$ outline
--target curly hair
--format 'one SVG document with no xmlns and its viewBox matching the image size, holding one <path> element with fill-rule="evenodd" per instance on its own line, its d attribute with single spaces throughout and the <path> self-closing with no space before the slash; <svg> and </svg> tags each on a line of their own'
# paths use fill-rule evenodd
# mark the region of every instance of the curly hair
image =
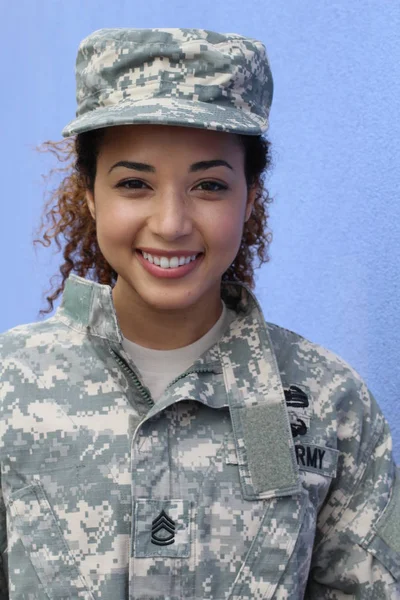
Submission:
<svg viewBox="0 0 400 600">
<path fill-rule="evenodd" d="M 39 243 L 48 248 L 54 240 L 65 261 L 60 266 L 61 280 L 54 287 L 53 278 L 60 277 L 57 273 L 50 279 L 50 295 L 46 296 L 49 308 L 40 310 L 39 315 L 44 315 L 52 311 L 54 302 L 64 290 L 65 282 L 71 272 L 99 283 L 114 286 L 118 275 L 104 258 L 97 241 L 96 225 L 90 213 L 85 197 L 86 188 L 93 191 L 96 174 L 97 157 L 105 129 L 96 129 L 57 142 L 51 141 L 44 142 L 37 150 L 52 153 L 60 163 L 68 163 L 65 167 L 51 169 L 48 178 L 55 173 L 64 173 L 65 175 L 44 206 L 41 222 L 36 234 L 40 236 L 45 228 L 42 239 L 34 239 L 33 244 Z M 268 206 L 273 200 L 264 186 L 263 176 L 272 166 L 271 144 L 264 136 L 237 135 L 245 151 L 245 173 L 247 189 L 254 184 L 258 186 L 251 216 L 244 225 L 240 247 L 234 261 L 222 276 L 221 281 L 237 281 L 245 283 L 253 290 L 255 286 L 253 261 L 255 249 L 260 260 L 259 267 L 263 263 L 269 262 L 268 249 L 272 239 L 272 234 L 267 228 Z M 237 294 L 233 299 L 232 308 L 236 309 L 239 298 Z M 64 239 L 63 249 L 59 237 Z"/>
</svg>

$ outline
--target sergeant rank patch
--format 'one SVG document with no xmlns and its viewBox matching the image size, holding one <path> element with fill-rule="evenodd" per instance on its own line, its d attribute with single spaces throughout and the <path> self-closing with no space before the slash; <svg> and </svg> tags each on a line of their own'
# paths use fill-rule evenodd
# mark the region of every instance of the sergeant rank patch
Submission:
<svg viewBox="0 0 400 600">
<path fill-rule="evenodd" d="M 162 546 L 173 544 L 175 540 L 175 522 L 162 510 L 158 517 L 152 521 L 151 542 L 154 544 Z"/>
</svg>

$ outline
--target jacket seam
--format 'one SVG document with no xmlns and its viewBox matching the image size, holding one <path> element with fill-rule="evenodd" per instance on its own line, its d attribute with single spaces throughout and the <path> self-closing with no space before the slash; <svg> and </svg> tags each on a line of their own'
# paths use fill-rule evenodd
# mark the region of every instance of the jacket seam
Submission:
<svg viewBox="0 0 400 600">
<path fill-rule="evenodd" d="M 86 327 L 82 326 L 78 327 L 79 326 L 73 326 L 70 320 L 66 316 L 58 315 L 58 319 L 63 323 L 69 328 L 78 333 L 82 334 L 82 336 L 86 336 L 95 337 L 105 340 L 110 341 L 110 339 L 108 336 L 95 333 L 87 326 Z"/>
</svg>

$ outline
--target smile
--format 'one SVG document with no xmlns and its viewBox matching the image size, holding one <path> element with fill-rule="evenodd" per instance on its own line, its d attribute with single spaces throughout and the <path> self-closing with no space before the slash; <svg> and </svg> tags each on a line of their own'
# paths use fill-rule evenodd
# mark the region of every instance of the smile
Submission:
<svg viewBox="0 0 400 600">
<path fill-rule="evenodd" d="M 146 252 L 142 252 L 143 256 L 147 260 L 152 264 L 154 264 L 160 267 L 165 269 L 170 268 L 176 268 L 188 264 L 192 261 L 196 259 L 196 254 L 192 256 L 186 257 L 175 257 L 169 258 L 162 256 L 163 257 L 154 256 Z"/>
<path fill-rule="evenodd" d="M 204 257 L 204 253 L 189 257 L 181 257 L 181 266 L 177 257 L 174 257 L 170 260 L 164 257 L 159 258 L 155 257 L 155 262 L 153 263 L 144 256 L 142 252 L 137 250 L 136 255 L 139 261 L 146 271 L 155 277 L 169 279 L 181 278 L 196 271 L 198 266 L 202 263 Z"/>
</svg>

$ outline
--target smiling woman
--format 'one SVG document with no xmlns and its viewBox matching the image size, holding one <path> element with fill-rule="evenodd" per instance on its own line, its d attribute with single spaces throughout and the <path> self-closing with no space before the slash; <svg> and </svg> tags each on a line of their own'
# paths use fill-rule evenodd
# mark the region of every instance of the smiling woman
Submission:
<svg viewBox="0 0 400 600">
<path fill-rule="evenodd" d="M 138 237 L 129 229 L 127 242 L 131 251 L 141 248 L 169 258 L 188 250 L 190 254 L 203 252 L 210 267 L 218 261 L 220 283 L 214 283 L 214 309 L 207 311 L 208 319 L 197 333 L 192 334 L 186 329 L 180 345 L 204 331 L 220 311 L 220 304 L 215 301 L 220 294 L 221 281 L 242 281 L 254 289 L 254 254 L 258 255 L 261 264 L 269 261 L 268 250 L 273 235 L 267 228 L 268 206 L 272 201 L 262 179 L 272 164 L 270 142 L 262 136 L 250 136 L 182 127 L 140 124 L 93 130 L 77 135 L 74 141 L 46 142 L 41 149 L 53 152 L 59 160 L 68 164 L 66 175 L 58 188 L 54 190 L 45 208 L 41 229 L 50 224 L 38 243 L 48 246 L 62 236 L 68 240 L 63 251 L 64 262 L 60 267 L 62 282 L 48 298 L 49 307 L 40 314 L 51 312 L 54 301 L 62 292 L 71 271 L 82 277 L 92 275 L 97 282 L 114 286 L 114 300 L 119 289 L 116 285 L 118 272 L 115 262 L 101 246 L 101 237 L 95 223 L 95 183 L 106 224 L 118 208 L 119 221 L 113 225 L 113 231 L 120 238 L 130 218 L 134 217 Z M 188 233 L 179 208 L 187 210 L 186 219 L 190 216 L 190 206 L 207 219 L 208 229 L 212 223 L 218 240 L 223 230 L 233 246 L 229 254 L 221 247 L 213 254 L 206 247 L 207 239 L 201 239 L 201 230 L 195 234 L 196 222 L 191 221 L 192 232 Z M 140 218 L 149 220 L 149 207 L 156 213 L 152 218 L 162 220 L 165 227 L 171 227 L 161 211 L 171 209 L 173 232 L 161 241 L 159 229 L 140 235 Z M 175 300 L 167 306 L 165 296 L 161 318 L 165 326 L 166 308 L 180 310 L 178 318 L 182 321 L 183 289 L 174 292 L 170 288 L 168 293 L 178 295 L 181 301 Z M 125 159 L 143 152 L 154 159 L 146 162 Z M 227 302 L 229 307 L 235 309 L 240 299 L 234 290 Z M 128 278 L 136 278 L 136 284 L 143 280 L 144 272 L 132 269 Z M 143 315 L 138 320 L 149 334 L 150 315 Z M 160 340 L 141 337 L 142 343 L 160 347 Z M 138 179 L 139 173 L 151 174 L 151 180 Z M 235 236 L 228 227 L 235 218 Z M 137 333 L 129 339 L 139 339 L 138 329 L 129 327 Z M 210 276 L 208 272 L 203 275 L 210 288 Z M 177 328 L 171 320 L 175 342 Z M 190 156 L 204 159 L 191 162 Z M 212 303 L 210 294 L 207 301 L 209 308 Z M 176 279 L 169 274 L 164 279 Z M 224 154 L 226 159 L 214 157 Z M 127 280 L 120 277 L 120 285 Z M 246 214 L 246 202 L 250 203 Z"/>
<path fill-rule="evenodd" d="M 371 392 L 350 365 L 328 350 L 266 319 L 254 292 L 253 254 L 268 262 L 267 204 L 271 201 L 261 179 L 270 165 L 270 143 L 265 139 L 272 97 L 272 77 L 264 45 L 253 38 L 198 29 L 156 29 L 105 29 L 93 33 L 79 45 L 77 64 L 77 118 L 62 131 L 72 141 L 47 143 L 44 147 L 68 162 L 65 177 L 46 205 L 43 244 L 63 246 L 62 283 L 48 298 L 49 306 L 62 293 L 62 302 L 50 319 L 17 327 L 0 335 L 0 567 L 0 599 L 175 600 L 330 600 L 334 598 L 399 599 L 400 563 L 400 480 L 392 457 L 390 429 Z"/>
<path fill-rule="evenodd" d="M 106 128 L 99 131 L 79 134 L 75 146 L 75 167 L 52 196 L 56 203 L 48 213 L 53 220 L 53 231 L 44 234 L 46 242 L 62 233 L 70 241 L 64 251 L 65 262 L 60 268 L 64 281 L 49 299 L 50 304 L 61 292 L 71 270 L 84 278 L 91 269 L 100 283 L 113 285 L 113 297 L 122 331 L 129 340 L 156 349 L 168 349 L 189 345 L 206 333 L 221 315 L 221 279 L 242 280 L 254 287 L 251 251 L 254 245 L 264 254 L 270 241 L 265 225 L 267 217 L 266 204 L 272 200 L 263 189 L 261 177 L 270 160 L 269 143 L 259 137 L 240 137 L 229 133 L 162 125 L 148 125 L 138 124 Z M 165 271 L 150 264 L 134 251 L 141 248 L 160 257 L 203 254 L 188 267 Z M 147 158 L 145 162 L 132 159 L 139 156 Z M 166 338 L 165 331 L 167 326 L 172 333 Z"/>
</svg>

